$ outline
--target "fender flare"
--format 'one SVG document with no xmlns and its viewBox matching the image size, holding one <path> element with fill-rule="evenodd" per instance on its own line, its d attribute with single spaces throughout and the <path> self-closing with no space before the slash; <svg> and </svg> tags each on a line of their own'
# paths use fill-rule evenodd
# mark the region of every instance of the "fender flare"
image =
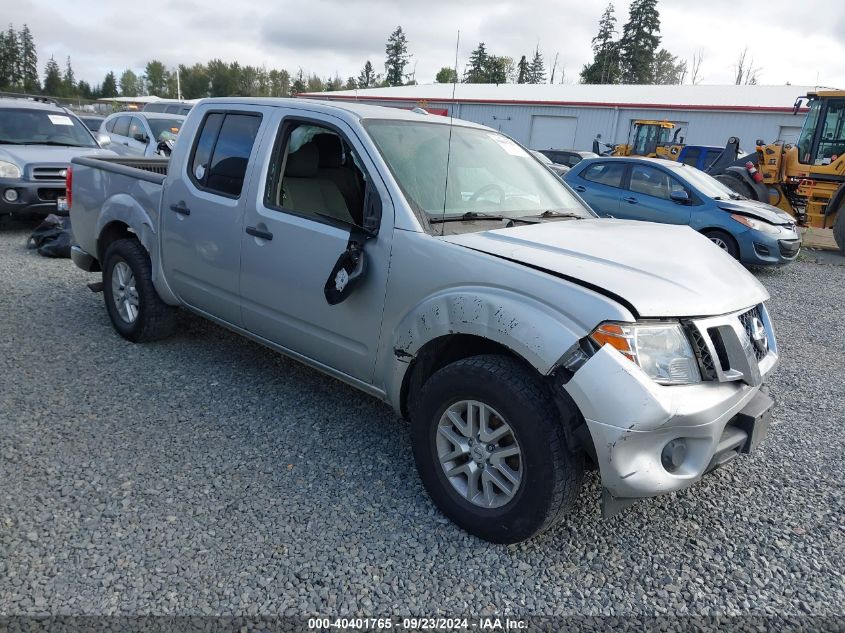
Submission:
<svg viewBox="0 0 845 633">
<path fill-rule="evenodd" d="M 97 220 L 95 228 L 99 251 L 99 243 L 100 237 L 105 227 L 112 223 L 117 222 L 123 223 L 131 229 L 148 252 L 150 257 L 152 268 L 152 282 L 163 302 L 172 305 L 179 305 L 180 302 L 167 283 L 161 269 L 161 261 L 159 249 L 159 243 L 153 220 L 144 208 L 130 195 L 126 193 L 121 193 L 108 198 L 103 205 Z"/>
<path fill-rule="evenodd" d="M 387 397 L 398 409 L 403 381 L 412 361 L 423 347 L 432 340 L 455 334 L 473 335 L 502 345 L 527 362 L 541 375 L 549 375 L 566 352 L 597 324 L 586 325 L 577 323 L 550 306 L 517 293 L 494 287 L 460 287 L 450 289 L 428 297 L 408 311 L 395 328 L 390 344 L 386 388 Z"/>
</svg>

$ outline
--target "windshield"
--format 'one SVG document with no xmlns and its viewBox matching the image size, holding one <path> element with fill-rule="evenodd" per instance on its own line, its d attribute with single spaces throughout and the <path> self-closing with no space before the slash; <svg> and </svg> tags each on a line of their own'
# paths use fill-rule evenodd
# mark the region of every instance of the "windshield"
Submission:
<svg viewBox="0 0 845 633">
<path fill-rule="evenodd" d="M 183 123 L 181 119 L 157 119 L 147 118 L 148 122 L 154 138 L 157 140 L 161 137 L 162 133 L 166 132 L 176 135 L 179 131 Z"/>
<path fill-rule="evenodd" d="M 534 217 L 550 212 L 588 217 L 595 217 L 559 179 L 514 141 L 493 131 L 428 122 L 373 120 L 365 123 L 368 131 L 408 201 L 419 212 L 423 212 L 431 219 L 464 214 L 486 214 L 506 218 Z M 451 156 L 449 154 L 451 130 Z"/>
<path fill-rule="evenodd" d="M 801 131 L 797 144 L 798 150 L 799 162 L 805 164 L 812 164 L 811 146 L 818 122 L 819 112 L 821 105 L 821 101 L 817 100 L 811 100 L 810 108 Z"/>
<path fill-rule="evenodd" d="M 61 145 L 81 147 L 97 147 L 96 142 L 86 127 L 75 117 L 61 111 L 56 111 L 29 109 L 0 108 L 0 144 L 51 145 Z"/>
<path fill-rule="evenodd" d="M 672 171 L 685 180 L 702 194 L 707 197 L 724 199 L 737 198 L 738 194 L 734 191 L 711 176 L 693 167 L 686 166 Z"/>
</svg>

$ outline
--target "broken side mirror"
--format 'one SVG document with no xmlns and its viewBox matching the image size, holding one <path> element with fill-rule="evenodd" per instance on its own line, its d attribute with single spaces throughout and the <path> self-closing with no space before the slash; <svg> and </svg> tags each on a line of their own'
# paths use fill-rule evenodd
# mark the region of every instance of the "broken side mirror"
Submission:
<svg viewBox="0 0 845 633">
<path fill-rule="evenodd" d="M 346 250 L 341 254 L 331 272 L 324 287 L 324 295 L 329 305 L 336 305 L 348 297 L 366 273 L 366 257 L 363 248 L 364 240 L 359 239 L 352 233 Z"/>
<path fill-rule="evenodd" d="M 379 230 L 382 213 L 382 204 L 381 197 L 376 188 L 370 183 L 366 186 L 362 223 L 362 227 L 367 234 L 371 237 L 377 236 Z"/>
</svg>

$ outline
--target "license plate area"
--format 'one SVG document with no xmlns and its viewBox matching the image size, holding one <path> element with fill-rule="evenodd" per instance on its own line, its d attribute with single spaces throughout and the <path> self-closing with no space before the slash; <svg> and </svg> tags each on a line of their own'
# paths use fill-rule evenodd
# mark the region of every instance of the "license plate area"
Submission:
<svg viewBox="0 0 845 633">
<path fill-rule="evenodd" d="M 69 211 L 69 207 L 67 203 L 67 198 L 61 196 L 56 198 L 57 208 L 57 212 L 64 212 Z"/>
<path fill-rule="evenodd" d="M 745 431 L 748 437 L 746 442 L 741 449 L 741 453 L 750 453 L 756 450 L 760 443 L 767 437 L 775 401 L 763 392 L 758 392 L 755 396 L 736 416 L 732 422 L 733 425 Z"/>
</svg>

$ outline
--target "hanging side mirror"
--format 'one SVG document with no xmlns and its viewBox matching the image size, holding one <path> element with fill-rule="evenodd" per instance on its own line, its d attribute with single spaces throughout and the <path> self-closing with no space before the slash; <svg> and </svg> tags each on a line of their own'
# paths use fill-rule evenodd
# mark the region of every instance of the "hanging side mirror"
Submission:
<svg viewBox="0 0 845 633">
<path fill-rule="evenodd" d="M 347 248 L 339 257 L 328 278 L 324 287 L 324 295 L 329 305 L 335 305 L 345 300 L 352 292 L 366 273 L 366 256 L 363 248 L 364 240 L 357 239 L 353 232 L 350 238 Z"/>
<path fill-rule="evenodd" d="M 368 183 L 365 194 L 362 227 L 368 236 L 374 237 L 378 234 L 382 213 L 382 203 L 380 195 L 374 186 L 370 183 Z"/>
</svg>

